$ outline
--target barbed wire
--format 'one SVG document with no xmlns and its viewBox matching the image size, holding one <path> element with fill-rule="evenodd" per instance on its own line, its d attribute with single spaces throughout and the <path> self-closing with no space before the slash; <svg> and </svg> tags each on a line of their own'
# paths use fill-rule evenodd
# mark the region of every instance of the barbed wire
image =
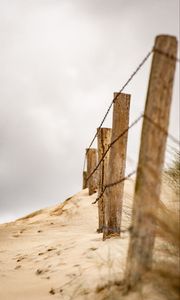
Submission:
<svg viewBox="0 0 180 300">
<path fill-rule="evenodd" d="M 127 175 L 121 179 L 115 182 L 107 184 L 104 186 L 102 192 L 100 194 L 92 204 L 95 204 L 101 199 L 105 192 L 107 188 L 109 188 L 121 183 L 122 182 L 130 178 L 137 173 L 137 169 L 131 172 Z M 165 171 L 162 172 L 162 177 L 166 177 L 169 178 Z"/>
<path fill-rule="evenodd" d="M 154 47 L 153 50 L 153 52 L 156 52 L 167 57 L 168 58 L 175 61 L 179 63 L 180 61 L 180 59 L 179 58 L 169 54 L 163 51 L 158 49 L 159 48 Z"/>
<path fill-rule="evenodd" d="M 131 172 L 127 175 L 121 179 L 115 182 L 107 184 L 104 186 L 102 192 L 100 194 L 92 204 L 95 204 L 101 199 L 105 192 L 107 188 L 109 188 L 121 183 L 122 182 L 130 178 L 137 173 L 137 169 Z M 165 174 L 167 173 L 163 171 L 162 173 L 162 177 L 166 177 L 169 178 L 167 174 Z"/>
<path fill-rule="evenodd" d="M 96 204 L 99 200 L 100 199 L 101 199 L 105 192 L 107 188 L 109 188 L 121 183 L 126 180 L 133 176 L 134 175 L 135 175 L 137 170 L 135 170 L 133 171 L 126 176 L 115 182 L 105 185 L 101 193 L 98 197 L 93 203 L 92 201 L 92 204 Z"/>
<path fill-rule="evenodd" d="M 159 125 L 153 121 L 150 117 L 144 114 L 143 117 L 153 125 L 161 131 L 172 141 L 179 146 L 180 145 L 180 141 L 177 139 L 171 134 Z"/>
<path fill-rule="evenodd" d="M 90 149 L 99 133 L 99 132 L 107 117 L 113 105 L 118 97 L 134 77 L 148 59 L 152 53 L 152 52 L 156 52 L 167 57 L 168 58 L 177 62 L 180 62 L 179 58 L 175 57 L 174 56 L 164 52 L 154 47 L 144 58 L 119 91 L 115 96 L 109 106 L 92 140 L 86 152 L 84 163 L 84 168 L 85 170 L 86 157 L 89 150 Z M 89 175 L 86 180 L 86 184 L 88 181 L 98 169 L 100 165 L 104 160 L 105 157 L 113 145 L 122 137 L 134 126 L 143 118 L 144 118 L 148 121 L 154 126 L 155 126 L 161 131 L 176 144 L 177 144 L 179 147 L 180 143 L 173 135 L 169 133 L 163 128 L 155 122 L 148 116 L 144 114 L 142 114 L 134 121 L 116 138 L 109 144 L 106 150 L 103 154 L 100 160 L 97 165 L 94 169 Z M 137 170 L 134 170 L 134 171 L 130 173 L 126 176 L 115 182 L 108 184 L 104 186 L 102 191 L 98 197 L 93 203 L 94 204 L 98 202 L 102 197 L 105 193 L 106 189 L 121 183 L 131 177 L 135 174 Z"/>
<path fill-rule="evenodd" d="M 98 163 L 94 169 L 88 176 L 86 180 L 86 184 L 88 181 L 97 170 L 107 154 L 112 146 L 122 137 L 134 126 L 140 121 L 143 116 L 143 114 L 141 114 L 138 118 L 133 121 L 122 133 L 109 144 L 106 150 L 103 154 L 101 158 Z"/>
<path fill-rule="evenodd" d="M 130 82 L 141 68 L 145 63 L 154 51 L 155 52 L 156 52 L 167 57 L 168 58 L 172 60 L 175 60 L 176 62 L 180 62 L 180 60 L 179 58 L 169 54 L 155 47 L 153 47 L 144 58 L 138 66 L 125 83 L 120 90 L 115 96 L 111 102 L 100 124 L 95 135 L 94 136 L 87 149 L 87 151 L 85 155 L 83 170 L 85 170 L 86 157 L 89 150 L 93 144 L 95 140 L 98 135 L 99 132 L 107 117 L 113 105 L 113 104 L 125 88 Z"/>
<path fill-rule="evenodd" d="M 86 184 L 89 180 L 98 169 L 100 165 L 106 156 L 112 146 L 122 137 L 133 127 L 143 118 L 144 118 L 148 121 L 154 126 L 156 127 L 161 131 L 175 143 L 179 146 L 180 144 L 180 142 L 173 136 L 160 126 L 151 119 L 151 118 L 144 114 L 141 114 L 138 118 L 131 123 L 122 133 L 109 144 L 106 150 L 103 154 L 101 158 L 96 166 L 93 170 L 88 176 L 86 180 Z"/>
<path fill-rule="evenodd" d="M 84 161 L 84 165 L 83 170 L 85 170 L 85 167 L 86 157 L 89 150 L 93 144 L 95 140 L 98 135 L 99 132 L 107 117 L 112 107 L 116 100 L 123 91 L 125 88 L 131 81 L 137 73 L 145 63 L 151 55 L 153 51 L 153 48 L 152 50 L 148 52 L 148 53 L 140 63 L 138 66 L 128 79 L 121 88 L 120 90 L 115 96 L 111 102 L 100 124 L 97 130 L 97 131 L 94 136 L 87 149 L 87 150 Z"/>
</svg>

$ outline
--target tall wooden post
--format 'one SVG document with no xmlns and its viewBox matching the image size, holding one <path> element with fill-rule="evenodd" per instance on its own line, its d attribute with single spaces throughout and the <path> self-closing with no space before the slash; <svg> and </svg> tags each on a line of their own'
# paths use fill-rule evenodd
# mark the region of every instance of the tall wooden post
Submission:
<svg viewBox="0 0 180 300">
<path fill-rule="evenodd" d="M 153 58 L 146 103 L 145 110 L 145 115 L 143 123 L 139 160 L 136 182 L 133 208 L 132 225 L 132 229 L 127 260 L 126 279 L 128 287 L 132 287 L 141 279 L 143 274 L 151 268 L 154 243 L 155 239 L 155 218 L 152 216 L 157 212 L 161 183 L 161 173 L 164 161 L 165 148 L 167 136 L 166 133 L 168 129 L 169 117 L 171 103 L 173 82 L 176 62 L 172 57 L 176 57 L 177 49 L 177 43 L 176 38 L 171 36 L 162 35 L 156 37 L 155 44 L 155 50 Z"/>
<path fill-rule="evenodd" d="M 98 143 L 98 163 L 102 158 L 102 157 L 107 149 L 111 141 L 111 128 L 99 128 L 101 129 L 97 129 L 98 137 L 97 135 Z M 98 190 L 98 195 L 99 197 L 104 188 L 104 183 L 105 183 L 108 172 L 108 164 L 109 152 L 108 152 L 102 161 L 99 167 L 99 171 Z M 104 216 L 104 204 L 103 195 L 98 201 L 98 211 L 99 221 L 98 230 L 96 230 L 100 233 L 103 232 L 103 228 L 105 224 L 104 221 L 105 221 Z"/>
<path fill-rule="evenodd" d="M 86 189 L 87 187 L 87 171 L 83 171 L 83 189 Z"/>
<path fill-rule="evenodd" d="M 113 111 L 113 119 L 112 134 L 111 141 L 114 141 L 121 133 L 123 136 L 115 143 L 114 143 L 110 150 L 109 159 L 107 182 L 105 180 L 105 184 L 109 184 L 117 181 L 122 179 L 125 175 L 126 154 L 128 133 L 123 134 L 124 131 L 127 130 L 129 123 L 130 97 L 130 95 L 121 93 L 117 98 L 114 104 Z M 104 194 L 105 212 L 105 226 L 103 230 L 103 239 L 105 239 L 115 235 L 120 235 L 120 231 L 122 210 L 122 202 L 123 198 L 124 182 L 121 183 L 108 188 L 106 190 Z"/>
<path fill-rule="evenodd" d="M 97 165 L 97 149 L 94 148 L 90 148 L 86 150 L 87 160 L 87 179 L 93 171 Z M 89 189 L 89 195 L 91 195 L 97 191 L 98 185 L 98 171 L 97 171 L 88 179 L 87 184 L 87 185 Z"/>
</svg>

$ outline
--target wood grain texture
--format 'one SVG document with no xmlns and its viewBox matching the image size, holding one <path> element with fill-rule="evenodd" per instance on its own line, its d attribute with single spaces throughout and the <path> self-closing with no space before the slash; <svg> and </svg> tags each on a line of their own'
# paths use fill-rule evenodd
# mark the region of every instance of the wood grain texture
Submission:
<svg viewBox="0 0 180 300">
<path fill-rule="evenodd" d="M 83 171 L 83 189 L 86 189 L 87 187 L 87 171 Z"/>
<path fill-rule="evenodd" d="M 98 161 L 99 163 L 102 158 L 102 157 L 107 149 L 111 141 L 111 128 L 101 128 L 97 130 L 98 136 L 97 135 L 98 143 Z M 109 152 L 108 152 L 105 157 L 102 161 L 99 167 L 98 189 L 98 196 L 101 194 L 104 188 L 106 179 L 108 172 L 108 166 L 109 156 Z M 104 207 L 104 197 L 102 196 L 98 201 L 98 216 L 99 220 L 98 229 L 97 231 L 100 233 L 103 232 L 103 228 L 105 224 Z"/>
<path fill-rule="evenodd" d="M 115 235 L 120 235 L 120 231 L 122 210 L 122 202 L 123 198 L 124 182 L 107 188 L 104 194 L 105 212 L 105 226 L 103 230 L 103 239 L 109 238 Z M 125 175 L 126 154 L 127 146 L 128 132 L 126 132 L 117 142 L 113 144 L 110 150 L 109 159 L 108 173 L 107 178 L 105 184 L 109 184 L 117 181 L 122 179 Z M 114 104 L 113 111 L 113 118 L 112 133 L 111 142 L 113 141 L 128 128 L 129 122 L 130 99 L 130 95 L 122 93 L 117 98 Z"/>
<path fill-rule="evenodd" d="M 142 130 L 138 169 L 136 182 L 133 209 L 132 224 L 132 229 L 129 247 L 127 260 L 126 279 L 129 286 L 133 286 L 142 278 L 143 274 L 151 268 L 155 236 L 155 224 L 154 215 L 158 208 L 158 203 L 160 195 L 161 181 L 161 176 L 164 160 L 167 135 L 164 133 L 168 131 L 169 117 L 171 104 L 173 83 L 175 71 L 176 62 L 167 56 L 154 52 L 151 70 L 148 90 L 145 109 L 145 116 Z M 176 57 L 177 51 L 177 41 L 175 37 L 162 35 L 157 37 L 155 41 L 155 48 L 170 55 Z"/>
<path fill-rule="evenodd" d="M 97 149 L 93 148 L 91 148 L 86 150 L 87 160 L 87 179 L 89 176 L 93 171 L 97 165 L 97 160 L 98 158 L 97 153 Z M 98 170 L 88 179 L 87 184 L 87 185 L 89 189 L 89 195 L 91 195 L 96 192 L 97 192 L 98 184 Z"/>
</svg>

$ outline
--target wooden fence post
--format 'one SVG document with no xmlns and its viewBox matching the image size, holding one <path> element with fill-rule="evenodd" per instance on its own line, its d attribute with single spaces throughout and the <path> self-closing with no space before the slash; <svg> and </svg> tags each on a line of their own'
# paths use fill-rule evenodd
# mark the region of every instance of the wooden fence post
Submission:
<svg viewBox="0 0 180 300">
<path fill-rule="evenodd" d="M 125 274 L 127 286 L 132 287 L 141 279 L 143 274 L 151 268 L 153 251 L 155 238 L 155 217 L 153 217 L 158 208 L 158 202 L 160 194 L 161 180 L 161 172 L 163 167 L 165 150 L 167 135 L 172 94 L 173 81 L 174 77 L 176 61 L 171 57 L 176 57 L 177 49 L 177 43 L 176 38 L 171 36 L 162 35 L 156 37 L 152 64 L 146 103 L 141 139 L 141 143 L 138 168 L 136 181 L 132 220 L 132 228 L 127 259 L 126 274 Z"/>
<path fill-rule="evenodd" d="M 113 144 L 110 150 L 109 159 L 108 171 L 107 178 L 107 183 L 105 180 L 105 184 L 109 184 L 117 181 L 122 179 L 125 175 L 126 153 L 127 148 L 127 144 L 128 132 L 124 133 L 125 130 L 127 130 L 129 123 L 130 97 L 131 96 L 127 94 L 121 93 L 116 99 L 113 109 L 113 119 L 112 134 L 111 141 L 114 141 L 121 133 L 123 135 L 117 142 Z M 105 225 L 103 229 L 103 239 L 109 238 L 112 236 L 120 235 L 120 231 L 122 210 L 122 202 L 124 186 L 124 182 L 113 186 L 106 189 L 104 194 L 105 212 Z M 118 95 L 115 92 L 114 96 Z"/>
<path fill-rule="evenodd" d="M 83 171 L 83 189 L 86 189 L 87 187 L 87 171 Z"/>
<path fill-rule="evenodd" d="M 93 171 L 97 165 L 97 149 L 93 148 L 90 148 L 86 150 L 87 160 L 87 179 Z M 98 185 L 98 170 L 88 179 L 87 184 L 87 185 L 89 189 L 89 195 L 91 195 L 97 191 Z"/>
<path fill-rule="evenodd" d="M 101 128 L 96 130 L 98 134 L 97 136 L 98 142 L 98 162 L 101 160 L 103 155 L 107 149 L 111 141 L 111 128 Z M 108 152 L 102 161 L 99 167 L 99 171 L 98 190 L 98 195 L 99 197 L 104 188 L 104 183 L 105 183 L 108 171 L 108 164 L 109 152 Z M 103 195 L 98 201 L 98 211 L 99 223 L 97 232 L 101 233 L 102 231 L 103 233 L 103 228 L 105 224 L 104 221 L 104 204 Z"/>
</svg>

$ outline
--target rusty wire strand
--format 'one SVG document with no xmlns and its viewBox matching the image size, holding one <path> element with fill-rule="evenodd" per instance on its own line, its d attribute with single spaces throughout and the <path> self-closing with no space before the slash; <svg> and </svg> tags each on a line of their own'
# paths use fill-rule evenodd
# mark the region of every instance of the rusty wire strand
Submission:
<svg viewBox="0 0 180 300">
<path fill-rule="evenodd" d="M 113 99 L 95 135 L 89 146 L 88 151 L 87 149 L 86 155 L 88 154 L 87 153 L 91 147 L 99 132 L 113 104 L 124 89 L 129 83 L 143 65 L 152 53 L 152 52 L 156 52 L 162 55 L 164 55 L 168 58 L 177 61 L 175 62 L 180 62 L 179 58 L 175 57 L 157 49 L 158 48 L 153 48 L 143 60 L 129 78 L 118 93 L 116 95 Z M 180 144 L 178 140 L 175 137 L 153 121 L 151 118 L 144 114 L 141 114 L 130 126 L 113 141 L 111 142 L 96 167 L 88 177 L 86 181 L 88 181 L 91 176 L 95 173 L 108 152 L 113 145 L 114 144 L 123 136 L 128 132 L 130 128 L 132 128 L 135 124 L 139 122 L 142 117 L 144 118 L 159 129 L 160 130 L 175 143 L 179 146 Z M 113 183 L 105 185 L 103 189 L 103 190 L 99 196 L 93 203 L 93 204 L 97 203 L 100 198 L 104 195 L 105 190 L 109 187 L 111 187 L 120 183 L 126 180 L 136 173 L 136 170 L 127 175 L 127 176 Z M 85 169 L 86 156 L 85 155 L 84 168 Z"/>
<path fill-rule="evenodd" d="M 180 61 L 180 59 L 179 58 L 169 54 L 163 51 L 158 49 L 159 48 L 154 47 L 153 50 L 153 52 L 156 52 L 160 54 L 161 55 L 163 55 L 170 59 L 175 61 L 179 63 Z"/>
<path fill-rule="evenodd" d="M 107 188 L 109 188 L 121 183 L 122 182 L 128 179 L 137 173 L 137 169 L 133 171 L 126 176 L 119 180 L 115 182 L 107 184 L 108 185 L 105 185 L 101 193 L 92 204 L 95 204 L 101 199 L 105 192 Z M 167 177 L 167 174 L 163 172 L 162 174 L 162 178 L 163 176 Z"/>
<path fill-rule="evenodd" d="M 99 127 L 98 127 L 97 131 L 92 140 L 89 146 L 85 155 L 84 164 L 83 170 L 85 170 L 86 157 L 89 150 L 93 144 L 99 132 L 107 117 L 112 107 L 114 102 L 115 102 L 118 97 L 129 83 L 141 68 L 151 55 L 154 52 L 156 52 L 167 57 L 168 58 L 172 60 L 175 60 L 176 62 L 180 62 L 180 60 L 178 57 L 174 57 L 174 56 L 160 50 L 155 47 L 153 47 L 151 51 L 147 54 L 138 66 L 134 72 L 133 72 L 129 78 L 125 83 L 120 90 L 113 99 L 108 108 L 101 122 Z M 176 140 L 173 136 L 169 134 L 168 136 L 172 138 L 170 139 L 174 140 L 172 141 Z"/>
<path fill-rule="evenodd" d="M 179 142 L 175 137 L 170 134 L 164 129 L 154 122 L 151 118 L 144 114 L 141 114 L 138 118 L 131 123 L 120 135 L 109 144 L 106 150 L 103 154 L 100 160 L 94 169 L 89 175 L 86 180 L 87 183 L 88 181 L 97 170 L 112 146 L 122 137 L 133 127 L 142 119 L 140 118 L 144 118 L 156 127 L 161 131 L 175 143 L 179 146 L 180 143 Z"/>
<path fill-rule="evenodd" d="M 109 144 L 106 150 L 103 154 L 100 160 L 94 169 L 87 178 L 86 181 L 87 183 L 88 181 L 97 170 L 107 154 L 112 146 L 123 136 L 134 126 L 140 121 L 143 116 L 143 114 L 141 114 L 136 120 L 131 123 L 131 125 L 130 125 L 115 139 Z"/>
<path fill-rule="evenodd" d="M 126 176 L 115 182 L 105 185 L 101 193 L 98 197 L 94 202 L 91 203 L 94 204 L 95 204 L 101 199 L 105 192 L 107 188 L 109 188 L 121 183 L 126 180 L 133 176 L 135 173 L 136 175 L 136 170 L 133 171 Z"/>
<path fill-rule="evenodd" d="M 143 117 L 148 121 L 154 126 L 156 127 L 161 131 L 171 140 L 176 144 L 179 146 L 180 145 L 180 141 L 175 138 L 172 134 L 168 133 L 168 131 L 167 131 L 155 122 L 148 116 L 144 114 Z"/>
<path fill-rule="evenodd" d="M 97 131 L 87 149 L 87 150 L 84 161 L 84 165 L 83 170 L 85 170 L 86 157 L 89 150 L 93 144 L 99 132 L 107 117 L 113 105 L 113 104 L 119 96 L 123 91 L 125 88 L 130 82 L 141 68 L 145 63 L 151 55 L 153 51 L 153 48 L 144 58 L 138 66 L 125 83 L 120 90 L 115 96 L 111 102 L 100 124 L 97 130 Z"/>
<path fill-rule="evenodd" d="M 133 73 L 131 75 L 127 81 L 125 83 L 120 90 L 113 99 L 108 108 L 98 128 L 96 133 L 93 138 L 87 150 L 84 161 L 84 165 L 83 170 L 85 170 L 86 156 L 89 150 L 93 144 L 99 132 L 107 117 L 113 105 L 113 104 L 125 88 L 137 73 L 148 59 L 154 51 L 155 52 L 156 52 L 167 57 L 168 58 L 172 60 L 175 60 L 176 62 L 180 62 L 180 60 L 178 57 L 174 57 L 174 56 L 162 51 L 154 47 L 152 49 L 144 58 Z"/>
</svg>

